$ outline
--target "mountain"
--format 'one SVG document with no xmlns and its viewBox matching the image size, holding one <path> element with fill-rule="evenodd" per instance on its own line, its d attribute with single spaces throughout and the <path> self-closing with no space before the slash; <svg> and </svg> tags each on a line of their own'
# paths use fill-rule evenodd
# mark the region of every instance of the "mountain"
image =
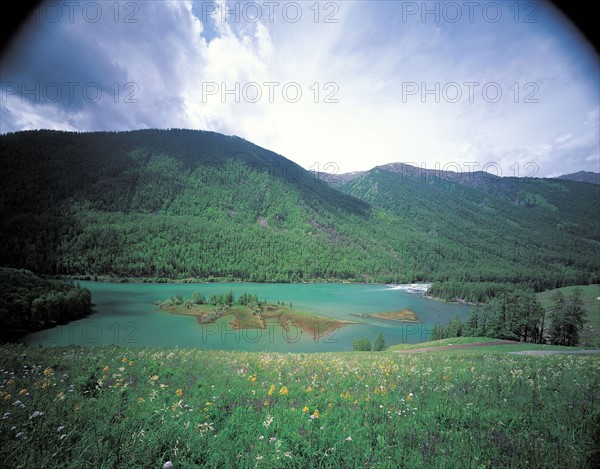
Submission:
<svg viewBox="0 0 600 469">
<path fill-rule="evenodd" d="M 29 131 L 0 136 L 0 265 L 23 268 L 47 275 L 109 276 L 118 277 L 226 279 L 252 281 L 304 281 L 328 279 L 363 281 L 409 281 L 418 278 L 412 259 L 399 257 L 397 245 L 409 239 L 417 245 L 420 234 L 410 227 L 401 227 L 388 236 L 390 222 L 383 220 L 380 212 L 363 201 L 335 190 L 291 161 L 242 139 L 209 132 L 174 129 L 127 132 L 74 133 L 51 131 Z"/>
<path fill-rule="evenodd" d="M 583 171 L 578 172 L 559 176 L 558 179 L 569 180 L 573 181 L 590 183 L 595 184 L 600 184 L 600 173 L 591 172 Z"/>
<path fill-rule="evenodd" d="M 507 178 L 495 178 L 486 173 L 476 174 L 472 180 L 416 172 L 408 166 L 386 165 L 340 182 L 340 192 L 286 158 L 242 139 L 210 132 L 174 129 L 124 132 L 75 133 L 54 131 L 31 131 L 0 135 L 0 266 L 28 269 L 42 275 L 90 277 L 101 276 L 160 280 L 185 279 L 290 282 L 329 280 L 392 283 L 432 280 L 437 295 L 478 300 L 517 283 L 539 289 L 600 281 L 598 207 L 600 187 L 568 181 Z"/>
<path fill-rule="evenodd" d="M 538 292 L 557 279 L 579 277 L 583 283 L 595 281 L 600 263 L 600 187 L 569 181 L 526 178 L 499 178 L 486 173 L 445 175 L 399 164 L 376 168 L 340 186 L 340 190 L 384 209 L 438 241 L 438 263 L 424 266 L 425 276 L 445 282 L 444 286 L 434 285 L 433 292 L 445 297 L 468 297 L 470 288 L 484 289 L 484 282 L 531 283 Z M 479 283 L 476 288 L 468 283 Z M 461 255 L 463 262 L 457 262 Z"/>
</svg>

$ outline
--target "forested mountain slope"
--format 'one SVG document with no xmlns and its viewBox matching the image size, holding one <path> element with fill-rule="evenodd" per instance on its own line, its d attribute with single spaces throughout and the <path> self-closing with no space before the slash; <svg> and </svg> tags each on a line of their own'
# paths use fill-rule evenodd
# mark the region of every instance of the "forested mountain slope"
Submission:
<svg viewBox="0 0 600 469">
<path fill-rule="evenodd" d="M 558 180 L 485 179 L 470 185 L 439 178 L 413 176 L 379 168 L 361 175 L 336 190 L 287 159 L 240 138 L 208 132 L 185 130 L 144 130 L 130 132 L 75 133 L 51 131 L 32 131 L 0 135 L 0 265 L 27 269 L 46 275 L 106 276 L 163 279 L 187 278 L 256 281 L 298 281 L 337 280 L 391 282 L 429 281 L 444 282 L 445 288 L 467 288 L 460 295 L 438 289 L 438 295 L 478 299 L 514 282 L 539 289 L 599 281 L 598 186 Z"/>
<path fill-rule="evenodd" d="M 398 245 L 409 239 L 417 246 L 420 233 L 410 227 L 399 228 L 388 238 L 390 222 L 369 204 L 335 190 L 289 160 L 242 139 L 209 132 L 182 130 L 145 130 L 119 133 L 74 133 L 50 131 L 30 131 L 0 136 L 0 265 L 26 268 L 42 274 L 61 274 L 177 278 L 225 278 L 252 281 L 296 281 L 322 279 L 409 281 L 416 277 L 413 258 L 400 256 Z"/>
<path fill-rule="evenodd" d="M 444 296 L 470 297 L 468 282 L 489 282 L 528 283 L 538 291 L 555 283 L 572 283 L 577 277 L 584 283 L 597 281 L 600 268 L 600 187 L 588 184 L 550 179 L 516 178 L 500 178 L 478 174 L 450 179 L 439 174 L 390 170 L 381 166 L 339 187 L 343 191 L 388 210 L 400 218 L 438 241 L 438 263 L 427 266 L 426 276 L 435 280 L 450 281 L 443 287 L 434 287 L 434 292 Z"/>
</svg>

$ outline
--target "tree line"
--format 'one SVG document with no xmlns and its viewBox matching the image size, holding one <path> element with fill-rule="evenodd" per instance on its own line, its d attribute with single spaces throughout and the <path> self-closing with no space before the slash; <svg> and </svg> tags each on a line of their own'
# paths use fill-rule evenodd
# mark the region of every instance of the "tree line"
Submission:
<svg viewBox="0 0 600 469">
<path fill-rule="evenodd" d="M 0 268 L 0 283 L 3 287 L 0 291 L 0 340 L 16 340 L 24 334 L 60 323 L 76 319 L 91 313 L 92 309 L 91 295 L 90 291 L 75 284 L 41 279 L 29 271 L 6 268 Z"/>
<path fill-rule="evenodd" d="M 454 337 L 467 336 L 477 336 L 536 343 L 549 343 L 555 345 L 571 346 L 578 345 L 586 319 L 581 290 L 576 288 L 570 296 L 566 296 L 559 290 L 552 295 L 553 305 L 547 314 L 533 292 L 529 291 L 515 290 L 507 292 L 487 301 L 483 306 L 478 305 L 473 308 L 467 320 L 462 321 L 457 317 L 451 318 L 446 325 L 435 325 L 431 335 L 431 340 L 436 340 Z"/>
</svg>

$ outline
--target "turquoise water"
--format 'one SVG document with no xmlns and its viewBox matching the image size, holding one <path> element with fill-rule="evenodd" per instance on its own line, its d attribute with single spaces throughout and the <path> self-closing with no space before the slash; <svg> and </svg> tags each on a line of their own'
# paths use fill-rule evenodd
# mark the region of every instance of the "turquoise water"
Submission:
<svg viewBox="0 0 600 469">
<path fill-rule="evenodd" d="M 352 349 L 352 339 L 367 337 L 373 342 L 379 332 L 383 332 L 387 346 L 402 343 L 416 343 L 428 340 L 435 323 L 445 324 L 450 316 L 468 317 L 470 306 L 438 302 L 388 286 L 356 284 L 249 284 L 231 283 L 185 284 L 112 283 L 80 282 L 91 291 L 95 312 L 89 317 L 50 329 L 27 335 L 24 340 L 30 345 L 88 345 L 117 344 L 127 346 L 189 347 L 255 351 L 301 352 L 347 351 Z M 179 293 L 188 298 L 194 292 L 203 292 L 207 298 L 211 293 L 224 293 L 233 290 L 237 296 L 244 292 L 255 294 L 273 304 L 278 301 L 291 302 L 295 308 L 324 316 L 355 321 L 360 324 L 347 325 L 328 335 L 316 339 L 301 329 L 291 326 L 287 332 L 277 323 L 272 323 L 264 330 L 232 330 L 228 323 L 233 317 L 222 318 L 214 324 L 199 325 L 194 317 L 180 316 L 162 312 L 154 303 Z M 353 316 L 352 313 L 368 313 L 400 310 L 408 307 L 418 314 L 421 322 L 417 324 L 405 323 Z"/>
</svg>

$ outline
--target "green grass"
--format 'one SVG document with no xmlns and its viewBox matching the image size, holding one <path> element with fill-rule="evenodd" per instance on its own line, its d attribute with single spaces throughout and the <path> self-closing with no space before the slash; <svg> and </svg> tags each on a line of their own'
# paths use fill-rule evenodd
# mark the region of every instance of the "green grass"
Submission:
<svg viewBox="0 0 600 469">
<path fill-rule="evenodd" d="M 600 300 L 596 299 L 600 296 L 600 285 L 581 285 L 577 286 L 570 286 L 538 293 L 536 296 L 546 310 L 551 309 L 553 305 L 552 296 L 558 290 L 562 291 L 566 297 L 570 297 L 575 289 L 578 288 L 581 290 L 584 303 L 583 307 L 586 311 L 587 315 L 587 321 L 581 335 L 581 343 L 596 347 L 600 347 Z"/>
<path fill-rule="evenodd" d="M 592 467 L 598 456 L 598 431 L 600 419 L 600 357 L 567 355 L 535 357 L 495 354 L 469 355 L 469 348 L 447 353 L 400 354 L 395 352 L 365 353 L 290 354 L 109 347 L 34 348 L 4 344 L 0 350 L 0 460 L 11 467 L 159 467 L 171 460 L 175 468 L 194 467 L 449 467 L 472 468 L 509 467 Z"/>
</svg>

